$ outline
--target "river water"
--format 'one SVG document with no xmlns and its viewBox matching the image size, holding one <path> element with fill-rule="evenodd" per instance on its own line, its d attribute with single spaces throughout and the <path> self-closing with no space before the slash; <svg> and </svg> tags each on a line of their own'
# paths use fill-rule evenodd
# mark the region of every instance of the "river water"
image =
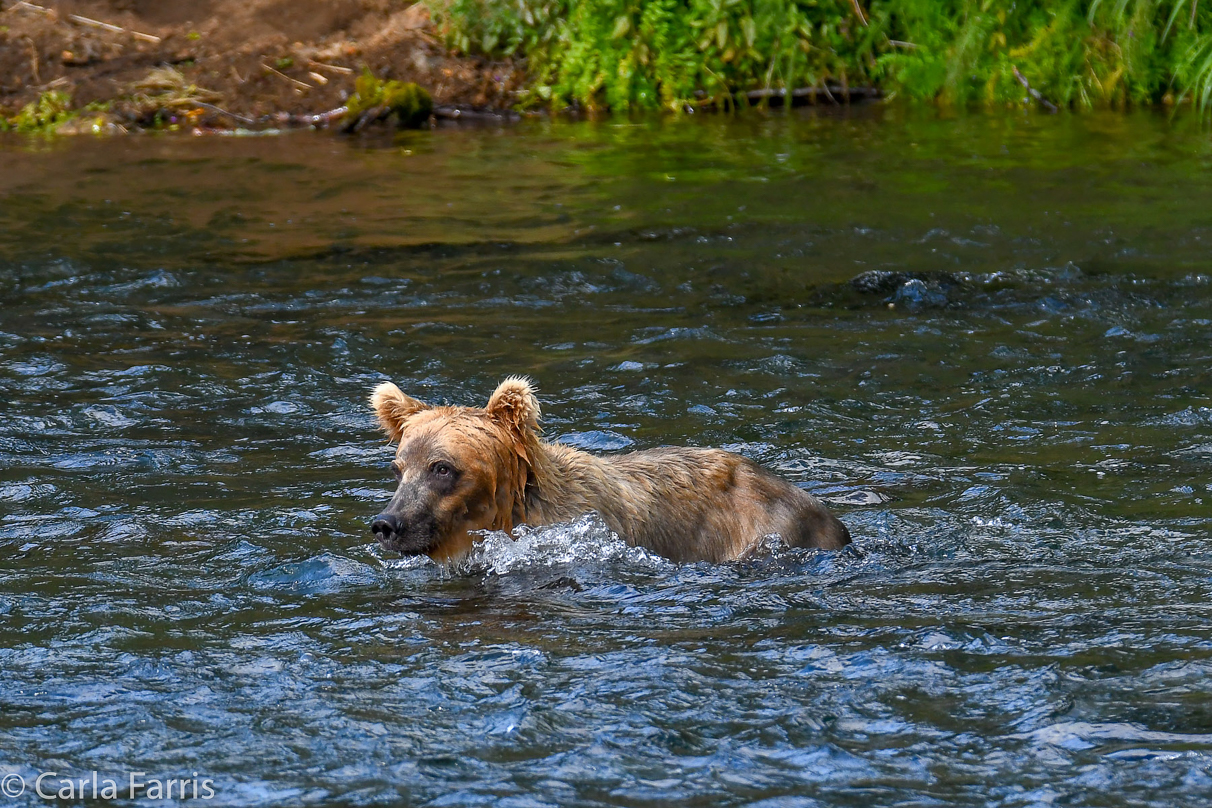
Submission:
<svg viewBox="0 0 1212 808">
<path fill-rule="evenodd" d="M 209 779 L 216 805 L 653 806 L 1195 805 L 1212 803 L 1212 260 L 1212 140 L 1192 121 L 1149 115 L 943 117 L 868 110 L 641 122 L 528 123 L 348 141 L 325 135 L 0 142 L 0 768 L 30 785 L 11 805 L 44 804 L 32 791 L 39 772 L 65 777 Z M 855 550 L 834 554 L 773 548 L 749 563 L 677 565 L 623 544 L 592 517 L 512 538 L 494 534 L 457 570 L 380 551 L 367 526 L 391 493 L 390 454 L 363 402 L 384 379 L 427 401 L 480 405 L 504 375 L 526 373 L 540 386 L 548 437 L 605 453 L 674 444 L 722 446 L 758 460 L 832 503 L 855 537 Z"/>
</svg>

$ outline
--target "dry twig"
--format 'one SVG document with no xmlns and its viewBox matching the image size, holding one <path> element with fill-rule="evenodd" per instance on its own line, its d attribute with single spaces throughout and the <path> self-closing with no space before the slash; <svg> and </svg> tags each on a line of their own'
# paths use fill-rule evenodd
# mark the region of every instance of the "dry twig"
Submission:
<svg viewBox="0 0 1212 808">
<path fill-rule="evenodd" d="M 12 11 L 19 8 L 40 13 L 44 15 L 53 17 L 57 16 L 56 12 L 51 9 L 36 5 L 25 0 L 19 0 L 8 8 L 4 12 Z"/>
<path fill-rule="evenodd" d="M 816 99 L 823 96 L 833 103 L 838 103 L 829 86 L 815 87 L 797 88 L 789 91 L 783 88 L 768 88 L 749 91 L 742 94 L 750 101 L 756 101 L 773 98 L 782 99 L 786 103 L 787 99 Z M 848 98 L 876 98 L 880 96 L 880 90 L 870 87 L 842 87 L 834 86 L 832 90 Z"/>
<path fill-rule="evenodd" d="M 356 72 L 352 68 L 324 63 L 309 58 L 307 61 L 309 65 L 343 74 L 350 75 L 354 74 Z"/>
<path fill-rule="evenodd" d="M 299 87 L 305 90 L 314 89 L 314 86 L 290 77 L 278 70 L 262 62 L 261 65 L 266 71 L 294 84 Z"/>
<path fill-rule="evenodd" d="M 852 4 L 855 12 L 863 26 L 867 27 L 868 23 L 867 19 L 858 0 L 852 0 Z"/>
<path fill-rule="evenodd" d="M 126 29 L 119 26 L 74 14 L 69 14 L 68 19 L 83 25 L 94 27 L 113 32 L 127 34 L 136 39 L 156 44 L 161 43 L 161 37 Z"/>
<path fill-rule="evenodd" d="M 257 121 L 247 117 L 230 112 L 212 104 L 200 101 L 193 101 L 196 106 L 207 109 L 231 118 L 239 122 L 249 126 L 256 125 Z"/>
<path fill-rule="evenodd" d="M 30 64 L 31 71 L 35 84 L 41 84 L 39 65 L 39 60 L 36 45 L 31 37 L 25 36 L 23 40 L 29 50 Z"/>
</svg>

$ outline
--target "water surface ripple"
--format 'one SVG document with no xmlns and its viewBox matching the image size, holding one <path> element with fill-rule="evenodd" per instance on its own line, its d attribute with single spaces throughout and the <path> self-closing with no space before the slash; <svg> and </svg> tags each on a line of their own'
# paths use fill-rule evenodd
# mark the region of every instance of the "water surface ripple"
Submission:
<svg viewBox="0 0 1212 808">
<path fill-rule="evenodd" d="M 429 132 L 360 143 L 313 136 L 0 143 L 0 773 L 211 778 L 220 805 L 648 806 L 1198 805 L 1212 801 L 1212 554 L 1212 261 L 1212 147 L 1197 126 L 1143 115 L 924 119 L 871 111 L 630 124 L 550 124 Z M 773 547 L 748 563 L 676 565 L 620 542 L 594 517 L 486 541 L 459 570 L 384 553 L 369 541 L 367 521 L 390 495 L 389 452 L 363 404 L 369 388 L 387 378 L 430 402 L 481 403 L 501 376 L 522 371 L 540 385 L 549 437 L 605 453 L 672 444 L 723 446 L 760 461 L 833 503 L 857 540 L 853 551 L 826 554 Z"/>
</svg>

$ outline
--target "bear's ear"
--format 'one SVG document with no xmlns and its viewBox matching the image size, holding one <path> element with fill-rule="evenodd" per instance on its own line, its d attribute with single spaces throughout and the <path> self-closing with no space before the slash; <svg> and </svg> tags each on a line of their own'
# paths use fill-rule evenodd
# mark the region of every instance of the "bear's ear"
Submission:
<svg viewBox="0 0 1212 808">
<path fill-rule="evenodd" d="M 514 377 L 506 378 L 492 394 L 485 409 L 489 417 L 508 430 L 520 436 L 528 432 L 536 432 L 541 414 L 540 405 L 529 380 L 523 377 Z"/>
<path fill-rule="evenodd" d="M 385 382 L 376 387 L 370 398 L 370 405 L 375 414 L 382 429 L 388 435 L 391 442 L 396 443 L 400 441 L 405 422 L 414 415 L 429 408 L 429 406 L 404 394 L 396 385 L 390 382 Z"/>
</svg>

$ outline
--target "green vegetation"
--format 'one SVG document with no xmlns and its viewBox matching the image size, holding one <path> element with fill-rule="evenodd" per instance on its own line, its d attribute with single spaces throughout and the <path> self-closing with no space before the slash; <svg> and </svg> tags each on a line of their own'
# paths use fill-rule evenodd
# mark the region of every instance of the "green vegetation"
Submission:
<svg viewBox="0 0 1212 808">
<path fill-rule="evenodd" d="M 343 127 L 347 130 L 357 130 L 370 121 L 384 121 L 402 127 L 413 127 L 420 126 L 429 119 L 433 109 L 432 98 L 427 91 L 414 83 L 391 80 L 387 81 L 376 78 L 367 68 L 356 80 L 354 93 L 346 103 L 347 111 L 343 120 Z"/>
<path fill-rule="evenodd" d="M 1212 4 L 1199 5 L 1198 0 L 448 0 L 429 0 L 434 18 L 451 46 L 464 52 L 526 59 L 532 83 L 523 103 L 628 109 L 724 106 L 747 98 L 746 93 L 807 88 L 879 87 L 886 93 L 950 105 L 1023 103 L 1026 81 L 1047 103 L 1078 108 L 1192 100 L 1202 111 L 1212 108 Z"/>
<path fill-rule="evenodd" d="M 7 120 L 0 115 L 0 129 L 10 129 L 25 133 L 52 133 L 60 126 L 73 118 L 76 114 L 72 107 L 70 94 L 60 91 L 51 90 L 42 93 L 36 101 L 28 103 L 14 116 Z"/>
<path fill-rule="evenodd" d="M 26 105 L 13 117 L 6 119 L 0 113 L 0 131 L 10 129 L 18 132 L 42 134 L 122 131 L 115 121 L 115 107 L 120 106 L 125 117 L 155 127 L 163 126 L 171 115 L 196 109 L 199 104 L 206 104 L 220 99 L 218 94 L 189 83 L 179 71 L 172 67 L 160 67 L 152 70 L 144 77 L 126 88 L 127 94 L 115 100 L 91 103 L 82 108 L 74 108 L 71 94 L 61 91 L 46 91 L 35 101 Z"/>
</svg>

